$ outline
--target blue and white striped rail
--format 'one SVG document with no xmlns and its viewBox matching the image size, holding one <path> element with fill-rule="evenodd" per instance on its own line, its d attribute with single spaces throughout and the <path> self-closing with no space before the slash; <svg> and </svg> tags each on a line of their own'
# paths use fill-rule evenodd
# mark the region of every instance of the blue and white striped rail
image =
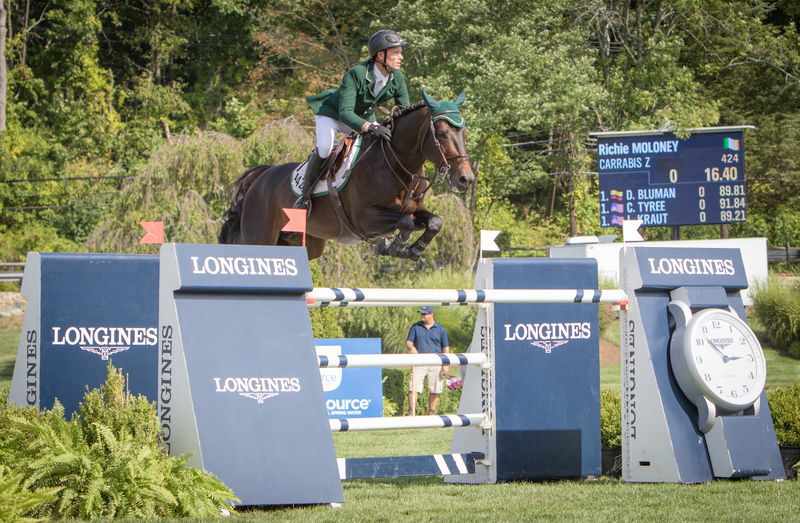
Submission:
<svg viewBox="0 0 800 523">
<path fill-rule="evenodd" d="M 458 454 L 442 454 L 411 456 L 400 456 L 353 458 L 337 458 L 340 480 L 386 478 L 418 476 L 440 476 L 458 474 L 471 474 L 475 472 L 476 460 L 484 459 L 484 453 L 473 452 Z"/>
<path fill-rule="evenodd" d="M 320 368 L 338 368 L 389 367 L 436 366 L 451 365 L 455 366 L 470 365 L 481 366 L 485 368 L 489 367 L 488 359 L 484 353 L 420 353 L 418 354 L 375 354 L 326 356 L 318 355 L 319 364 Z"/>
<path fill-rule="evenodd" d="M 587 289 L 463 289 L 459 290 L 443 289 L 388 289 L 366 288 L 315 288 L 306 295 L 309 306 L 331 306 L 376 305 L 386 306 L 393 305 L 458 305 L 492 303 L 620 303 L 626 301 L 625 291 L 618 289 L 607 290 Z"/>
<path fill-rule="evenodd" d="M 437 415 L 421 416 L 391 417 L 352 418 L 346 419 L 329 419 L 330 428 L 332 432 L 341 432 L 371 430 L 409 429 L 430 428 L 462 427 L 471 426 L 486 428 L 487 418 L 485 414 L 478 414 Z"/>
</svg>

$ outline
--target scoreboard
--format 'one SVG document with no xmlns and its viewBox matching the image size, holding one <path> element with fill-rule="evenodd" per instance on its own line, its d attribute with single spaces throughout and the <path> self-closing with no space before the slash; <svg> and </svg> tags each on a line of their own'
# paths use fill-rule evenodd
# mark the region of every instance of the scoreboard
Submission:
<svg viewBox="0 0 800 523">
<path fill-rule="evenodd" d="M 643 226 L 667 226 L 729 223 L 746 221 L 746 210 L 744 144 L 743 127 L 695 129 L 688 139 L 682 140 L 672 134 L 658 131 L 593 133 L 598 139 L 598 160 L 600 207 L 600 223 L 602 227 L 621 226 L 623 220 L 640 219 Z"/>
</svg>

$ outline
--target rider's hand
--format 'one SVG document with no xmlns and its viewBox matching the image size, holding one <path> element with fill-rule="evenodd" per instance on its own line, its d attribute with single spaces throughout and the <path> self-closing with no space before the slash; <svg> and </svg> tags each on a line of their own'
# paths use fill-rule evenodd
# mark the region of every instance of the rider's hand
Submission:
<svg viewBox="0 0 800 523">
<path fill-rule="evenodd" d="M 382 139 L 387 142 L 391 140 L 391 131 L 386 127 L 376 123 L 369 126 L 368 131 L 375 136 Z"/>
</svg>

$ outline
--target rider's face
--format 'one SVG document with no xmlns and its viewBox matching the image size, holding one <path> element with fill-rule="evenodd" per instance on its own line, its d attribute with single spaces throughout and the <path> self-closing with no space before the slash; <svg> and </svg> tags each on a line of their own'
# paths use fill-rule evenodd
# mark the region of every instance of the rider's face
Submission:
<svg viewBox="0 0 800 523">
<path fill-rule="evenodd" d="M 385 50 L 385 61 L 390 71 L 394 72 L 399 70 L 402 64 L 403 60 L 403 52 L 402 47 L 396 47 Z"/>
</svg>

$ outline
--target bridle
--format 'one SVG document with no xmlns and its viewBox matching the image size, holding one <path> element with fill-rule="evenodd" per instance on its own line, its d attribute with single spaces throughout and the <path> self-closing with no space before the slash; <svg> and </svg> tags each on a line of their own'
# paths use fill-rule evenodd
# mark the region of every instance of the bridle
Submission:
<svg viewBox="0 0 800 523">
<path fill-rule="evenodd" d="M 436 183 L 449 176 L 454 169 L 451 164 L 451 160 L 465 161 L 469 160 L 469 156 L 459 154 L 447 156 L 441 144 L 437 138 L 434 123 L 434 117 L 430 113 L 429 125 L 422 128 L 425 135 L 418 139 L 420 145 L 419 152 L 421 157 L 425 158 L 424 149 L 428 136 L 431 137 L 442 161 L 437 167 L 432 180 L 420 172 L 413 172 L 405 167 L 390 143 L 379 139 L 382 153 L 390 171 L 405 189 L 406 195 L 400 212 L 404 212 L 409 202 L 422 200 L 429 189 Z M 408 183 L 399 175 L 389 160 L 387 149 L 405 174 L 412 178 Z M 424 188 L 420 191 L 420 185 L 424 184 Z"/>
</svg>

